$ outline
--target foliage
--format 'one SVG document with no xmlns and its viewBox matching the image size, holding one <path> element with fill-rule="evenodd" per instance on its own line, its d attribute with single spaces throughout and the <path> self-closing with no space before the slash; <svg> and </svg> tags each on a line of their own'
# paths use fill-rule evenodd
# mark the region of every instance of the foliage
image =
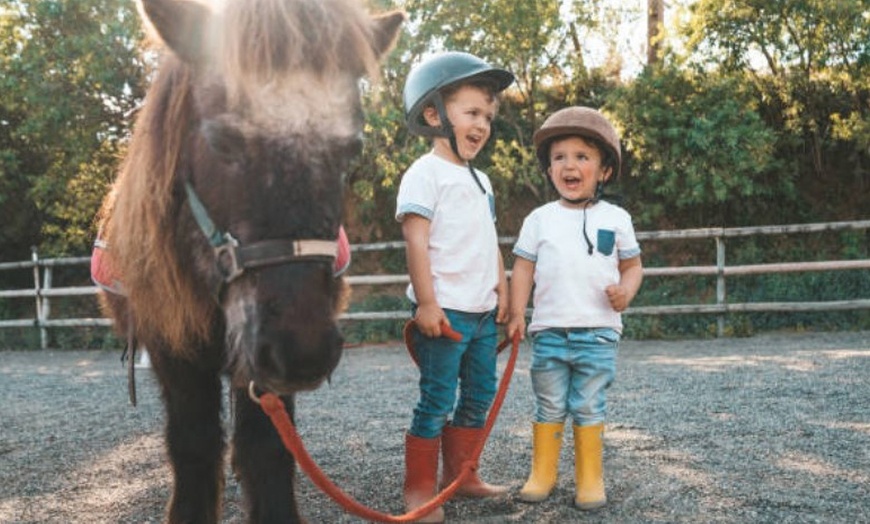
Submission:
<svg viewBox="0 0 870 524">
<path fill-rule="evenodd" d="M 402 331 L 406 320 L 387 319 L 383 320 L 342 321 L 342 332 L 345 338 L 345 343 L 352 345 L 378 343 L 402 339 Z M 352 305 L 349 311 L 409 311 L 409 303 L 404 294 L 400 296 L 379 294 L 367 297 L 357 304 Z"/>
<path fill-rule="evenodd" d="M 0 11 L 0 176 L 4 214 L 15 218 L 0 225 L 0 239 L 16 251 L 26 242 L 40 245 L 42 250 L 53 253 L 69 252 L 84 254 L 89 244 L 81 232 L 89 230 L 95 208 L 70 214 L 70 203 L 80 199 L 89 206 L 104 189 L 104 180 L 112 163 L 106 155 L 126 133 L 124 114 L 136 105 L 142 96 L 143 64 L 138 54 L 139 24 L 133 3 L 123 0 L 80 0 L 73 2 L 42 0 L 14 0 Z M 25 240 L 14 227 L 26 223 L 31 236 Z M 3 256 L 20 259 L 23 253 L 4 250 Z M 99 171 L 96 186 L 89 183 Z"/>
<path fill-rule="evenodd" d="M 866 210 L 866 202 L 870 194 L 870 140 L 870 14 L 865 1 L 790 0 L 700 0 L 692 6 L 692 17 L 682 33 L 687 37 L 688 62 L 700 65 L 705 71 L 718 70 L 754 87 L 759 104 L 758 113 L 781 134 L 777 157 L 790 162 L 782 169 L 795 173 L 807 204 L 805 209 L 816 215 L 855 216 Z M 837 202 L 839 210 L 831 210 L 831 202 Z"/>
<path fill-rule="evenodd" d="M 622 174 L 629 178 L 630 192 L 645 203 L 633 210 L 636 222 L 645 227 L 743 226 L 746 213 L 735 213 L 735 207 L 765 206 L 771 195 L 787 198 L 794 190 L 787 176 L 777 176 L 774 153 L 775 135 L 753 110 L 754 104 L 751 94 L 732 78 L 681 71 L 667 67 L 648 70 L 632 83 L 612 93 L 608 107 L 621 127 L 624 146 L 632 159 L 631 172 Z M 685 222 L 676 222 L 677 216 Z"/>
</svg>

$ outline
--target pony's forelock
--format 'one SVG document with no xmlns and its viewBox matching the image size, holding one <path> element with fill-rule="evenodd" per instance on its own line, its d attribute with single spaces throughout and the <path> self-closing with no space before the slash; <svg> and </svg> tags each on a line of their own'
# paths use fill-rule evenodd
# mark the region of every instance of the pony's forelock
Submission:
<svg viewBox="0 0 870 524">
<path fill-rule="evenodd" d="M 300 75 L 315 76 L 322 85 L 345 81 L 350 76 L 367 76 L 376 80 L 378 73 L 378 57 L 372 47 L 372 30 L 370 16 L 356 0 L 302 0 L 291 2 L 284 0 L 248 0 L 229 3 L 221 10 L 221 16 L 217 17 L 213 34 L 220 34 L 220 38 L 213 38 L 219 62 L 216 66 L 225 80 L 230 103 L 255 99 L 262 86 L 295 83 Z"/>
</svg>

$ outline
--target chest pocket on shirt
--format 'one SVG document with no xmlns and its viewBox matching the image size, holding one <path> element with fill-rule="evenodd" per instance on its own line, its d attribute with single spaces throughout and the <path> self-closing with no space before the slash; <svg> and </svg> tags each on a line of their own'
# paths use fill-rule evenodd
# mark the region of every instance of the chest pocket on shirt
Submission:
<svg viewBox="0 0 870 524">
<path fill-rule="evenodd" d="M 615 244 L 615 232 L 611 230 L 599 229 L 597 233 L 597 250 L 605 256 L 610 256 L 613 252 Z"/>
</svg>

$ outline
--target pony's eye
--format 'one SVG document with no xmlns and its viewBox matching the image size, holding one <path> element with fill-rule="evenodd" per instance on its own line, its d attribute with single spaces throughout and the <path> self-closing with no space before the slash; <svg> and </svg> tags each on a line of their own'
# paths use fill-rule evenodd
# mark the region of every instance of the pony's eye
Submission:
<svg viewBox="0 0 870 524">
<path fill-rule="evenodd" d="M 231 163 L 240 161 L 244 159 L 246 145 L 245 138 L 241 131 L 235 127 L 216 120 L 207 120 L 202 123 L 201 129 L 206 142 L 213 153 L 220 157 L 224 162 Z"/>
</svg>

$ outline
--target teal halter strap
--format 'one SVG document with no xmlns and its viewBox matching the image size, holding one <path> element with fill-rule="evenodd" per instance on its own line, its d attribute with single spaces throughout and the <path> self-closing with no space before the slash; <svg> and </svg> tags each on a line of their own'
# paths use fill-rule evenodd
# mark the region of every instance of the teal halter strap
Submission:
<svg viewBox="0 0 870 524">
<path fill-rule="evenodd" d="M 218 247 L 227 244 L 228 240 L 224 234 L 219 230 L 209 216 L 204 205 L 189 182 L 185 182 L 185 188 L 190 208 L 195 219 L 200 228 L 207 238 L 210 244 L 214 247 Z"/>
</svg>

